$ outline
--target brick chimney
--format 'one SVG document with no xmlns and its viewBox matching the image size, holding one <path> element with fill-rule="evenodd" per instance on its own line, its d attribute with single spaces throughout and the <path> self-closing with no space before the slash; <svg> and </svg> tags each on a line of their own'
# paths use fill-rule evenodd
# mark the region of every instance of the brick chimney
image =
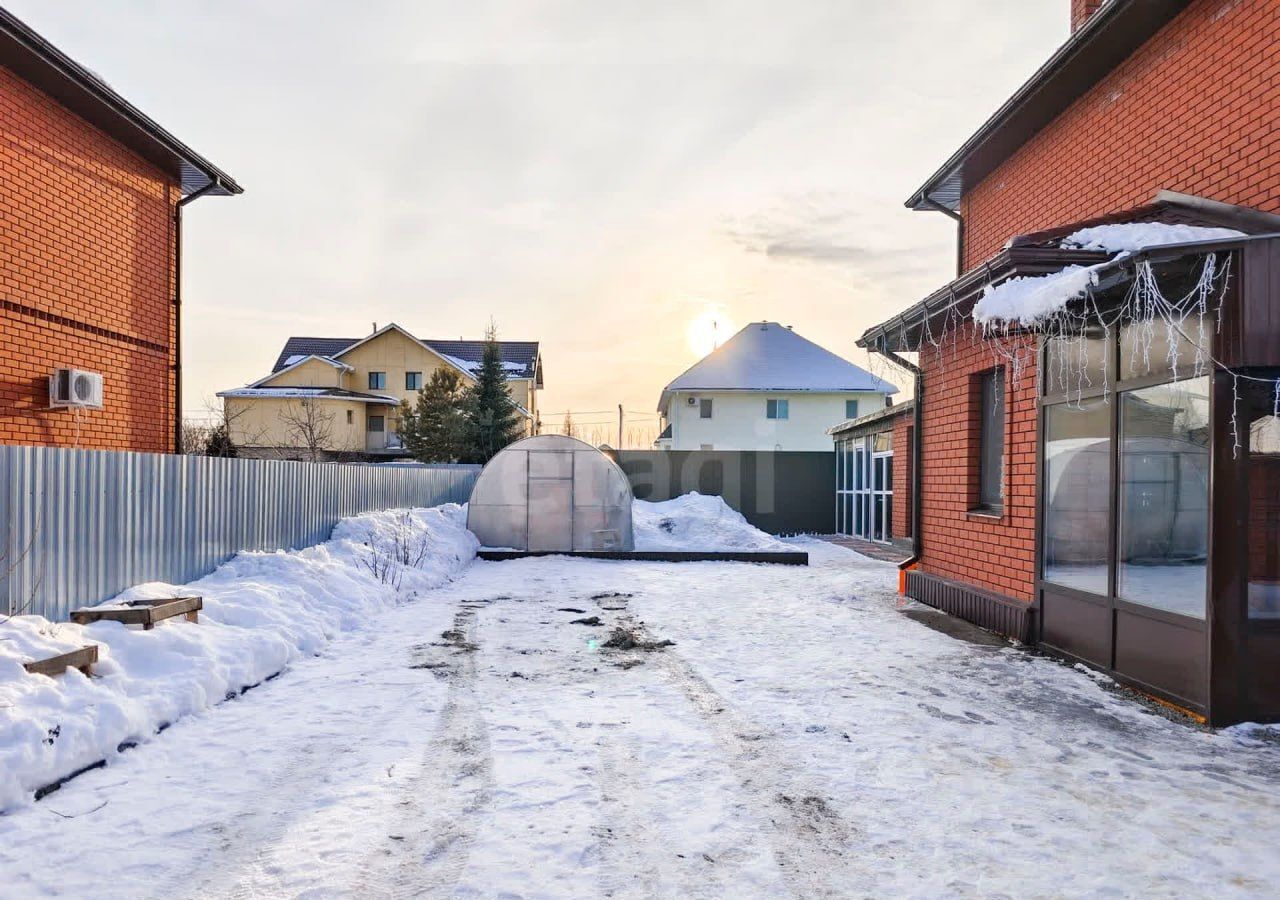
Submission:
<svg viewBox="0 0 1280 900">
<path fill-rule="evenodd" d="M 1075 34 L 1085 23 L 1107 0 L 1071 0 L 1071 32 Z"/>
</svg>

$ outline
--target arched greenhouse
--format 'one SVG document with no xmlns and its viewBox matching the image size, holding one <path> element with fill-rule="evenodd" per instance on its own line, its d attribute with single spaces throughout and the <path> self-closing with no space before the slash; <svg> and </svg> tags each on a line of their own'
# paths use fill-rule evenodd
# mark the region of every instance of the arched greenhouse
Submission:
<svg viewBox="0 0 1280 900">
<path fill-rule="evenodd" d="M 512 443 L 491 459 L 481 473 L 473 489 L 468 510 L 468 527 L 485 547 L 532 551 L 634 550 L 632 527 L 632 492 L 626 475 L 613 460 L 583 441 L 560 435 L 538 435 Z"/>
</svg>

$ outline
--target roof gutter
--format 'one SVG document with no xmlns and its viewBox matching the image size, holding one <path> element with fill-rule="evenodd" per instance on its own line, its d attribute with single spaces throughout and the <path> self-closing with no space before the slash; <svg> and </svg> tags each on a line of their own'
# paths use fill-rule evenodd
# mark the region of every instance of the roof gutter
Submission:
<svg viewBox="0 0 1280 900">
<path fill-rule="evenodd" d="M 204 196 L 217 192 L 224 194 L 229 193 L 216 175 L 206 186 L 179 199 L 174 208 L 174 279 L 172 303 L 174 310 L 174 359 L 173 363 L 174 379 L 174 401 L 173 444 L 175 454 L 185 452 L 182 439 L 183 426 L 182 397 L 182 313 L 181 298 L 182 270 L 182 212 L 186 205 Z"/>
<path fill-rule="evenodd" d="M 97 75 L 71 58 L 7 10 L 0 6 L 0 31 L 48 70 L 54 72 L 74 89 L 91 98 L 98 107 L 125 123 L 170 157 L 208 181 L 192 194 L 205 193 L 207 188 L 222 195 L 242 194 L 243 189 L 233 178 L 179 140 L 123 97 Z M 65 90 L 53 92 L 54 99 L 66 104 Z M 179 171 L 179 179 L 185 188 L 192 185 Z M 103 122 L 89 116 L 90 123 L 103 128 Z"/>
</svg>

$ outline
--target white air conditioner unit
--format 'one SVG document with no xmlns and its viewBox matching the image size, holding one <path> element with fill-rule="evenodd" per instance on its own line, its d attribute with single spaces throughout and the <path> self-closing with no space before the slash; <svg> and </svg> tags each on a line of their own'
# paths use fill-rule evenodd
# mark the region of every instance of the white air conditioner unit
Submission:
<svg viewBox="0 0 1280 900">
<path fill-rule="evenodd" d="M 49 398 L 51 407 L 68 407 L 99 408 L 103 407 L 103 378 L 101 374 L 72 368 L 57 369 L 49 379 Z"/>
<path fill-rule="evenodd" d="M 687 405 L 691 407 L 698 405 L 698 398 L 693 396 L 689 396 L 686 401 Z"/>
</svg>

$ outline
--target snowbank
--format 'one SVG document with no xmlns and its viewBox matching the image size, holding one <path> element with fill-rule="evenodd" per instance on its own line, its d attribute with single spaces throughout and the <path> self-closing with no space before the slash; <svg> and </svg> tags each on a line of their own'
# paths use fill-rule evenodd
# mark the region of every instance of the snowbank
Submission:
<svg viewBox="0 0 1280 900">
<path fill-rule="evenodd" d="M 28 801 L 36 789 L 114 754 L 122 743 L 144 740 L 165 724 L 218 702 L 274 674 L 294 660 L 317 652 L 339 633 L 358 628 L 368 615 L 451 579 L 473 559 L 478 542 L 465 528 L 465 509 L 453 504 L 427 509 L 378 511 L 346 519 L 337 524 L 329 541 L 297 551 L 242 552 L 204 578 L 183 586 L 153 583 L 133 587 L 105 605 L 146 597 L 198 595 L 204 599 L 198 627 L 173 619 L 149 631 L 131 630 L 111 621 L 84 626 L 51 622 L 39 616 L 19 616 L 0 622 L 0 811 Z M 89 643 L 99 644 L 99 660 L 91 679 L 72 669 L 55 678 L 25 673 L 22 663 L 75 649 Z"/>
<path fill-rule="evenodd" d="M 633 501 L 633 530 L 636 549 L 642 551 L 787 551 L 793 548 L 753 526 L 738 512 L 729 507 L 721 497 L 701 495 L 694 492 L 669 500 L 659 502 Z"/>
<path fill-rule="evenodd" d="M 988 286 L 973 310 L 973 319 L 981 326 L 1012 324 L 1028 327 L 1037 325 L 1061 310 L 1073 300 L 1083 297 L 1098 281 L 1098 270 L 1121 257 L 1146 248 L 1171 244 L 1216 240 L 1228 240 L 1244 236 L 1242 232 L 1226 228 L 1148 222 L 1104 225 L 1080 229 L 1060 241 L 1062 247 L 1118 254 L 1110 260 L 1091 266 L 1068 266 L 1059 272 L 1046 275 L 1013 278 L 998 285 Z"/>
</svg>

